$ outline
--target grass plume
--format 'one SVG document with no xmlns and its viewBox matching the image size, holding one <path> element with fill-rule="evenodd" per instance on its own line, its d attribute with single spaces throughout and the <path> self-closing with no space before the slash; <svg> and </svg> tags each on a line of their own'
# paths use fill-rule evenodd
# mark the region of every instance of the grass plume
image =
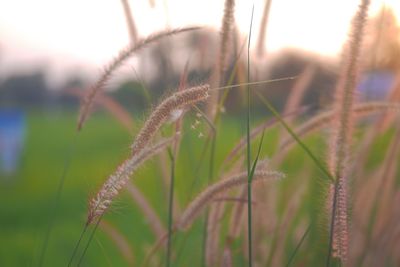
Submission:
<svg viewBox="0 0 400 267">
<path fill-rule="evenodd" d="M 129 158 L 122 163 L 113 174 L 109 176 L 109 177 L 98 192 L 95 197 L 90 200 L 89 205 L 89 209 L 88 213 L 87 224 L 91 224 L 98 218 L 104 214 L 111 204 L 113 199 L 118 195 L 120 191 L 125 185 L 135 170 L 145 161 L 154 155 L 158 153 L 167 147 L 172 142 L 174 138 L 171 138 L 161 141 L 157 144 L 149 148 L 142 150 L 141 153 L 135 155 Z"/>
<path fill-rule="evenodd" d="M 351 143 L 351 138 L 353 126 L 353 115 L 354 97 L 359 69 L 359 60 L 362 43 L 369 4 L 369 0 L 362 0 L 358 10 L 353 20 L 350 35 L 347 46 L 345 48 L 342 72 L 337 85 L 335 109 L 340 111 L 334 121 L 335 125 L 331 140 L 329 156 L 331 167 L 331 172 L 335 178 L 335 183 L 333 187 L 333 191 L 331 217 L 329 248 L 327 260 L 327 266 L 330 266 L 330 260 L 332 251 L 340 260 L 344 264 L 347 260 L 349 236 L 348 231 L 348 196 L 347 187 L 348 182 L 347 163 L 349 155 L 349 147 Z"/>
<path fill-rule="evenodd" d="M 316 115 L 308 120 L 293 131 L 298 135 L 296 136 L 303 137 L 317 130 L 330 125 L 338 112 L 334 110 L 329 110 Z M 400 104 L 396 103 L 388 102 L 371 102 L 361 103 L 354 105 L 353 112 L 353 116 L 356 118 L 362 118 L 369 115 L 385 112 L 386 113 L 391 111 L 396 112 L 400 112 Z M 282 140 L 279 151 L 286 150 L 292 145 L 297 142 L 290 136 Z"/>
<path fill-rule="evenodd" d="M 257 45 L 257 55 L 258 57 L 262 57 L 264 54 L 264 49 L 267 29 L 271 5 L 272 4 L 272 0 L 265 0 L 265 1 L 262 18 L 259 33 Z"/>
<path fill-rule="evenodd" d="M 87 118 L 94 100 L 98 91 L 103 90 L 103 89 L 111 77 L 114 72 L 118 68 L 128 59 L 135 53 L 146 46 L 163 38 L 169 36 L 185 32 L 199 29 L 199 27 L 189 27 L 185 28 L 168 30 L 153 34 L 144 39 L 138 41 L 134 44 L 132 44 L 121 50 L 118 55 L 105 66 L 103 71 L 99 79 L 91 86 L 86 95 L 81 106 L 81 108 L 78 119 L 78 132 L 82 129 L 83 125 Z"/>
<path fill-rule="evenodd" d="M 133 18 L 130 6 L 128 0 L 121 0 L 127 25 L 130 38 L 132 44 L 134 44 L 138 39 L 138 35 L 137 30 L 134 19 Z"/>
<path fill-rule="evenodd" d="M 152 138 L 157 132 L 164 122 L 174 114 L 174 112 L 179 112 L 184 108 L 188 106 L 204 100 L 208 98 L 209 94 L 209 84 L 200 86 L 189 88 L 185 90 L 179 91 L 170 96 L 160 103 L 157 107 L 151 114 L 138 134 L 132 146 L 132 156 L 138 153 L 150 142 Z"/>
</svg>

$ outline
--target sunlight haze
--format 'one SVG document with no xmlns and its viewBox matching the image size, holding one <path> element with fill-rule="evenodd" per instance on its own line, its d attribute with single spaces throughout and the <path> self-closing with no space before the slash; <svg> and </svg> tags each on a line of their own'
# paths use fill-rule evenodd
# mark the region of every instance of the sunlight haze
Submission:
<svg viewBox="0 0 400 267">
<path fill-rule="evenodd" d="M 96 70 L 104 64 L 129 42 L 125 19 L 120 0 L 106 0 L 98 1 L 90 0 L 80 1 L 76 0 L 62 1 L 41 0 L 33 1 L 12 0 L 14 1 L 0 1 L 0 77 L 14 71 L 28 71 L 33 67 L 45 67 L 56 76 L 80 68 L 89 72 Z M 297 47 L 305 50 L 332 56 L 338 54 L 347 34 L 348 25 L 359 1 L 351 0 L 328 1 L 314 0 L 280 0 L 272 2 L 270 18 L 266 38 L 267 52 L 273 52 L 285 47 Z M 194 25 L 218 28 L 223 14 L 224 1 L 209 0 L 195 1 L 170 0 L 166 1 L 155 1 L 155 6 L 151 8 L 149 1 L 131 0 L 130 4 L 139 35 L 144 36 L 167 27 L 179 27 Z M 241 33 L 247 35 L 253 1 L 236 1 L 236 20 Z M 396 14 L 400 14 L 400 1 L 372 1 L 371 16 L 378 11 L 383 2 L 392 8 Z M 264 0 L 254 0 L 254 33 L 258 33 L 258 25 L 262 15 Z M 254 34 L 254 44 L 258 34 Z"/>
</svg>

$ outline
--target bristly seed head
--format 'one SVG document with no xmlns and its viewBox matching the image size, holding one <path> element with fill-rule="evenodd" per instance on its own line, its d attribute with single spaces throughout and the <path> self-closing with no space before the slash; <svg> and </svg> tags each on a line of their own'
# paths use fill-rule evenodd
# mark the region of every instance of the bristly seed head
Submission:
<svg viewBox="0 0 400 267">
<path fill-rule="evenodd" d="M 172 114 L 176 114 L 177 111 L 183 111 L 185 107 L 207 99 L 210 89 L 209 85 L 204 85 L 200 86 L 194 87 L 181 91 L 178 91 L 160 103 L 152 113 L 137 136 L 132 146 L 132 156 L 138 153 L 150 142 L 152 138 L 157 132 L 162 125 Z"/>
<path fill-rule="evenodd" d="M 123 162 L 112 175 L 110 175 L 106 182 L 103 185 L 94 198 L 91 199 L 89 203 L 89 209 L 88 213 L 87 224 L 91 224 L 105 212 L 111 204 L 113 199 L 118 195 L 120 191 L 125 185 L 136 169 L 145 161 L 149 158 L 163 150 L 167 146 L 176 138 L 172 137 L 159 142 L 151 147 L 143 149 L 140 153 L 132 156 L 128 159 Z"/>
</svg>

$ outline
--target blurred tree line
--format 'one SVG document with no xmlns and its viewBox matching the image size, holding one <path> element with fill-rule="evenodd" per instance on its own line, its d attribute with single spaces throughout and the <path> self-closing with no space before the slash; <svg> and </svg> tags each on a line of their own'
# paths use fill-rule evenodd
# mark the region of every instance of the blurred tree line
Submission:
<svg viewBox="0 0 400 267">
<path fill-rule="evenodd" d="M 147 106 L 146 102 L 154 102 L 161 96 L 177 87 L 185 65 L 188 64 L 188 85 L 194 85 L 206 82 L 212 77 L 212 68 L 215 63 L 218 33 L 210 30 L 201 30 L 162 40 L 153 44 L 138 54 L 138 63 L 136 75 L 132 74 L 114 87 L 108 94 L 128 110 L 142 112 Z M 267 80 L 300 75 L 311 64 L 314 68 L 315 72 L 307 87 L 303 104 L 317 107 L 324 104 L 324 99 L 329 98 L 329 91 L 333 88 L 336 77 L 335 65 L 332 60 L 309 53 L 290 49 L 266 56 L 265 60 L 256 59 L 251 62 L 253 71 L 252 80 Z M 16 106 L 29 109 L 39 109 L 56 108 L 76 109 L 79 103 L 79 94 L 76 90 L 82 91 L 90 85 L 84 82 L 84 77 L 72 77 L 63 85 L 58 88 L 51 88 L 46 81 L 45 71 L 40 70 L 30 74 L 15 74 L 0 82 L 0 106 Z M 231 73 L 234 72 L 232 83 L 244 82 L 239 77 L 245 77 L 246 68 L 245 61 L 247 55 L 243 54 L 238 61 L 242 46 L 243 40 L 235 40 L 231 48 L 230 59 L 226 73 L 225 81 L 229 80 Z M 283 106 L 296 80 L 289 80 L 257 87 L 273 101 L 279 109 Z M 228 112 L 234 113 L 240 111 L 243 90 L 237 89 L 230 91 L 225 106 Z M 235 68 L 236 64 L 241 64 L 243 68 Z M 257 107 L 257 101 L 253 105 Z"/>
</svg>

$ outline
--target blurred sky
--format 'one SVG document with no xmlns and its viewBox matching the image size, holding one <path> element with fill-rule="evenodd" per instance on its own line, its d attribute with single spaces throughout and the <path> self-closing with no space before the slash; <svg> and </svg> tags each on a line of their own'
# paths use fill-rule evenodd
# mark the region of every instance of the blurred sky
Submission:
<svg viewBox="0 0 400 267">
<path fill-rule="evenodd" d="M 115 55 L 123 47 L 128 44 L 129 38 L 120 0 L 0 0 L 0 79 L 15 71 L 29 71 L 37 67 L 45 67 L 56 80 L 74 71 L 92 75 Z M 349 22 L 360 0 L 273 0 L 267 37 L 267 49 L 272 52 L 284 47 L 299 47 L 303 49 L 329 55 L 337 55 L 347 35 Z M 168 25 L 173 28 L 191 25 L 211 26 L 217 28 L 221 23 L 224 1 L 220 0 L 154 0 L 155 6 L 151 7 L 148 0 L 130 0 L 132 11 L 140 36 L 145 36 L 155 31 L 163 29 Z M 255 4 L 254 25 L 253 31 L 257 34 L 265 0 L 236 0 L 236 21 L 242 33 L 248 32 L 252 4 Z M 383 3 L 391 7 L 399 18 L 400 10 L 400 0 L 373 0 L 370 14 L 374 15 Z M 255 33 L 254 44 L 257 37 Z"/>
</svg>

